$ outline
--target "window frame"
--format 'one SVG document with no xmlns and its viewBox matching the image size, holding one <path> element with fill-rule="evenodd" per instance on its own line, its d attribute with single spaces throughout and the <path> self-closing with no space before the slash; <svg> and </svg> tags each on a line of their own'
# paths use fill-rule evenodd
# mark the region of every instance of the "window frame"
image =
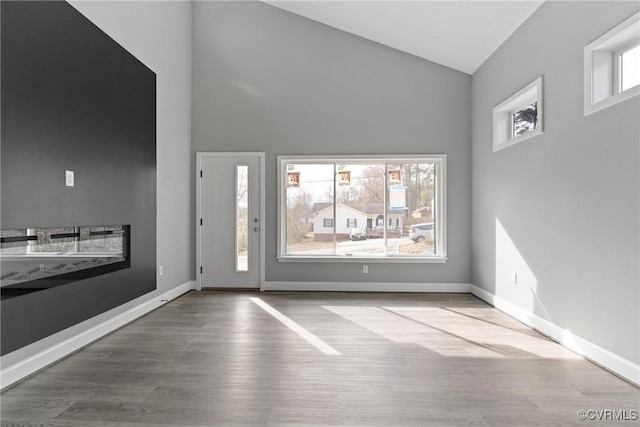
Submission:
<svg viewBox="0 0 640 427">
<path fill-rule="evenodd" d="M 543 133 L 544 127 L 544 116 L 543 112 L 544 108 L 543 97 L 543 76 L 540 76 L 493 108 L 493 151 L 495 152 L 531 138 Z M 513 124 L 513 117 L 518 112 L 533 104 L 536 103 L 536 126 L 534 129 L 517 136 L 513 136 L 514 131 Z"/>
<path fill-rule="evenodd" d="M 584 115 L 586 116 L 614 105 L 636 96 L 640 95 L 640 84 L 626 90 L 621 91 L 620 66 L 620 56 L 640 44 L 640 12 L 639 11 L 599 37 L 584 48 Z"/>
<path fill-rule="evenodd" d="M 613 53 L 613 89 L 616 94 L 625 92 L 625 91 L 633 89 L 635 86 L 625 90 L 622 89 L 623 81 L 623 68 L 622 63 L 624 54 L 636 48 L 640 47 L 640 38 L 620 48 Z"/>
<path fill-rule="evenodd" d="M 446 154 L 418 154 L 414 155 L 313 155 L 306 156 L 298 155 L 281 155 L 277 156 L 277 239 L 277 262 L 344 262 L 401 263 L 447 263 L 447 232 L 446 209 L 447 198 L 446 187 Z M 434 163 L 436 168 L 436 176 L 434 185 L 435 201 L 434 213 L 438 219 L 434 232 L 436 238 L 435 255 L 415 256 L 397 255 L 389 254 L 373 256 L 352 255 L 348 254 L 314 255 L 291 255 L 286 253 L 287 208 L 286 203 L 287 177 L 287 164 L 320 164 L 365 163 L 370 162 L 400 163 Z M 336 205 L 334 202 L 334 226 L 335 224 L 335 209 Z M 385 172 L 385 185 L 388 177 Z M 387 218 L 387 209 L 385 209 L 385 218 Z M 385 195 L 389 189 L 385 188 Z M 389 202 L 385 199 L 385 206 Z M 386 226 L 385 228 L 385 242 L 386 240 Z"/>
</svg>

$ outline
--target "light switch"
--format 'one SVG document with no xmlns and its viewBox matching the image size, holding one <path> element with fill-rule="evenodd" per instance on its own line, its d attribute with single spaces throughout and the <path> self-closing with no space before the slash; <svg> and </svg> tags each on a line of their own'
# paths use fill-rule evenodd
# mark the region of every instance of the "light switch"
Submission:
<svg viewBox="0 0 640 427">
<path fill-rule="evenodd" d="M 66 170 L 65 171 L 65 185 L 71 187 L 75 186 L 74 185 L 74 171 Z"/>
</svg>

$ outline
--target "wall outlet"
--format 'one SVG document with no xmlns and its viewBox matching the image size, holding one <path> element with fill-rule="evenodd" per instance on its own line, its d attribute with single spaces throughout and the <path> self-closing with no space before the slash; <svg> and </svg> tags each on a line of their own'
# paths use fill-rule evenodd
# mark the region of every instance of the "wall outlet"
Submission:
<svg viewBox="0 0 640 427">
<path fill-rule="evenodd" d="M 518 277 L 517 272 L 512 272 L 511 275 L 511 283 L 513 284 L 517 284 L 518 280 Z"/>
<path fill-rule="evenodd" d="M 162 276 L 163 274 L 163 267 L 164 266 L 160 265 L 158 270 L 159 276 Z"/>
<path fill-rule="evenodd" d="M 362 273 L 363 272 L 365 274 L 369 273 L 368 272 L 368 265 L 363 265 Z"/>
</svg>

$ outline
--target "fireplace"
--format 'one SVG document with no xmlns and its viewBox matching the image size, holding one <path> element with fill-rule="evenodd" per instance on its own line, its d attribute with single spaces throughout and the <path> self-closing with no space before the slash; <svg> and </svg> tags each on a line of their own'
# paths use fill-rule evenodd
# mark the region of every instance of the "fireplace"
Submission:
<svg viewBox="0 0 640 427">
<path fill-rule="evenodd" d="M 130 267 L 130 225 L 111 225 L 105 226 L 39 227 L 20 229 L 0 230 L 0 298 L 4 300 L 35 292 L 37 292 Z"/>
</svg>

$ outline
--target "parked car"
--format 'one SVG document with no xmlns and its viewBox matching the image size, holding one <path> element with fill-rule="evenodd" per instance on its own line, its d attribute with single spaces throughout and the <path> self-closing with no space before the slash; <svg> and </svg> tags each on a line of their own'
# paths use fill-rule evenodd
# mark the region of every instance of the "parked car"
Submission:
<svg viewBox="0 0 640 427">
<path fill-rule="evenodd" d="M 411 226 L 408 237 L 412 240 L 417 243 L 421 243 L 425 240 L 427 236 L 433 236 L 434 227 L 434 223 L 425 223 L 415 224 Z"/>
<path fill-rule="evenodd" d="M 350 239 L 351 241 L 358 240 L 366 240 L 367 236 L 366 233 L 366 229 L 362 228 L 352 228 L 350 232 Z"/>
<path fill-rule="evenodd" d="M 384 237 L 385 229 L 383 226 L 377 226 L 367 230 L 367 238 L 371 239 L 382 238 Z M 389 226 L 386 230 L 386 236 L 389 238 L 397 238 L 402 237 L 402 228 L 394 226 Z"/>
</svg>

